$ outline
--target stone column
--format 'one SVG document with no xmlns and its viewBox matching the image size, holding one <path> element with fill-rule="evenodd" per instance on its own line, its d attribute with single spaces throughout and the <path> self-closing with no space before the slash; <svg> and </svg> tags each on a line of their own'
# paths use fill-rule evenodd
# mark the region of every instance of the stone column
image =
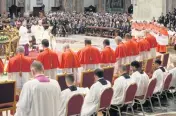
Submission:
<svg viewBox="0 0 176 116">
<path fill-rule="evenodd" d="M 98 0 L 98 11 L 101 12 L 102 10 L 102 0 Z"/>
<path fill-rule="evenodd" d="M 148 20 L 148 21 L 152 20 L 153 16 L 154 17 L 157 19 L 160 15 L 161 17 L 161 13 L 166 13 L 166 0 L 136 0 L 136 5 L 134 5 L 134 15 L 133 13 L 134 20 Z"/>
<path fill-rule="evenodd" d="M 6 0 L 0 0 L 0 12 L 1 14 L 5 12 L 6 12 Z"/>
</svg>

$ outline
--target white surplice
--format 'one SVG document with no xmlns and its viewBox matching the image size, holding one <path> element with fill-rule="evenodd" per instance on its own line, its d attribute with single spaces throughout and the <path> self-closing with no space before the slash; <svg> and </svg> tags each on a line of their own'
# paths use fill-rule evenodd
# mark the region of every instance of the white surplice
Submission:
<svg viewBox="0 0 176 116">
<path fill-rule="evenodd" d="M 148 86 L 149 80 L 149 78 L 148 76 L 144 71 L 142 75 L 139 71 L 134 72 L 131 76 L 131 77 L 137 85 L 137 89 L 136 96 L 141 96 L 145 94 Z"/>
<path fill-rule="evenodd" d="M 37 25 L 32 25 L 31 28 L 31 35 L 34 36 L 35 36 L 37 29 Z"/>
<path fill-rule="evenodd" d="M 62 107 L 59 109 L 59 115 L 57 116 L 66 116 L 66 112 L 67 104 L 70 98 L 75 95 L 78 94 L 86 95 L 88 93 L 89 89 L 87 88 L 80 88 L 78 86 L 76 91 L 71 91 L 69 88 L 64 90 L 64 91 L 61 92 L 61 97 L 62 101 L 60 102 Z"/>
<path fill-rule="evenodd" d="M 98 107 L 99 102 L 101 94 L 106 88 L 111 87 L 111 84 L 108 80 L 106 85 L 103 85 L 98 81 L 96 82 L 91 86 L 90 90 L 86 96 L 85 97 L 84 102 L 82 107 L 81 116 L 90 116 L 96 112 Z"/>
<path fill-rule="evenodd" d="M 31 73 L 27 72 L 22 72 L 22 76 L 19 75 L 19 72 L 11 72 L 13 73 L 8 73 L 8 78 L 9 80 L 13 80 L 16 81 L 16 88 L 18 89 L 22 89 L 24 84 L 28 81 L 29 81 L 32 76 L 31 77 Z"/>
<path fill-rule="evenodd" d="M 163 88 L 163 84 L 165 77 L 167 73 L 167 72 L 168 71 L 164 72 L 159 68 L 158 69 L 154 71 L 152 78 L 152 79 L 156 78 L 157 80 L 156 86 L 154 92 L 154 93 L 161 92 L 162 88 Z"/>
<path fill-rule="evenodd" d="M 46 38 L 43 38 L 44 28 L 43 26 L 39 26 L 39 24 L 36 28 L 35 39 L 36 37 L 36 42 L 37 44 L 41 44 L 41 41 Z"/>
<path fill-rule="evenodd" d="M 170 70 L 169 69 L 169 73 L 173 74 L 172 75 L 172 80 L 170 85 L 173 87 L 176 87 L 176 67 L 174 68 Z"/>
<path fill-rule="evenodd" d="M 152 48 L 151 47 L 150 51 L 149 55 L 150 53 L 150 58 L 156 58 L 156 48 Z"/>
<path fill-rule="evenodd" d="M 114 65 L 114 74 L 117 74 L 120 66 L 124 64 L 127 64 L 126 59 L 127 58 L 120 58 L 119 60 L 118 58 Z"/>
<path fill-rule="evenodd" d="M 56 69 L 52 69 L 46 70 L 44 72 L 45 75 L 52 79 L 56 80 L 57 72 L 57 67 Z"/>
<path fill-rule="evenodd" d="M 130 79 L 127 79 L 123 76 L 121 76 L 117 78 L 114 83 L 113 88 L 114 92 L 113 97 L 111 103 L 113 105 L 117 105 L 122 104 L 125 98 L 125 95 L 127 87 L 131 84 L 135 82 L 133 80 L 129 78 Z"/>
<path fill-rule="evenodd" d="M 24 85 L 24 86 L 20 95 L 19 102 L 18 100 L 16 112 L 15 116 L 59 116 L 58 113 L 58 109 L 60 108 L 61 94 L 61 90 L 59 85 L 57 81 L 50 79 L 50 82 L 40 82 L 36 79 L 29 81 Z"/>
<path fill-rule="evenodd" d="M 28 30 L 25 26 L 21 26 L 19 30 L 19 37 L 20 35 L 19 45 L 25 45 L 29 43 L 30 35 L 26 32 L 28 32 Z"/>
</svg>

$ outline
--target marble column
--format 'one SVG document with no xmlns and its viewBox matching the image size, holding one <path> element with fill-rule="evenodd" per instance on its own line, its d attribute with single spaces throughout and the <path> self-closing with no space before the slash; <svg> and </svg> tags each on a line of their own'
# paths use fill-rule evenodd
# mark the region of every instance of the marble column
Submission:
<svg viewBox="0 0 176 116">
<path fill-rule="evenodd" d="M 0 12 L 1 14 L 5 12 L 6 12 L 6 0 L 0 0 Z"/>
<path fill-rule="evenodd" d="M 156 19 L 160 16 L 161 16 L 162 13 L 166 13 L 166 0 L 136 0 L 136 5 L 134 5 L 134 15 L 133 13 L 134 20 L 144 20 L 148 21 L 152 20 L 153 17 L 157 18 Z"/>
<path fill-rule="evenodd" d="M 101 12 L 102 10 L 102 0 L 98 0 L 98 11 Z"/>
</svg>

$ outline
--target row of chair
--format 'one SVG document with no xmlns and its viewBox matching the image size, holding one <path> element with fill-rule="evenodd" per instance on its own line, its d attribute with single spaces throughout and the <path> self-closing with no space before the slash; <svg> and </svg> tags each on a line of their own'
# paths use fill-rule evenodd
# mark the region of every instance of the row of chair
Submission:
<svg viewBox="0 0 176 116">
<path fill-rule="evenodd" d="M 87 87 L 89 88 L 93 85 L 94 81 L 94 71 L 90 70 L 82 72 L 81 79 L 81 80 L 79 84 L 80 87 Z M 149 59 L 146 61 L 140 61 L 141 65 L 143 66 L 144 72 L 150 76 L 148 77 L 151 77 L 153 72 L 153 63 L 154 59 L 152 58 L 153 59 Z M 103 68 L 104 70 L 104 78 L 113 84 L 113 80 L 114 81 L 116 77 L 114 77 L 114 67 L 107 67 Z M 62 75 L 57 75 L 56 79 L 60 85 L 62 91 L 63 90 L 67 88 L 67 86 L 65 80 L 65 76 L 68 74 L 60 74 Z M 169 55 L 168 53 L 163 55 L 163 66 L 166 67 L 168 62 Z M 131 74 L 130 65 L 131 64 L 126 64 L 127 70 L 128 73 Z M 157 59 L 161 59 L 161 55 L 157 57 L 155 58 Z"/>
<path fill-rule="evenodd" d="M 158 98 L 160 108 L 162 109 L 160 99 L 161 94 L 164 93 L 166 96 L 167 98 L 167 93 L 165 93 L 169 90 L 170 86 L 170 83 L 172 79 L 172 75 L 170 74 L 168 74 L 165 79 L 164 82 L 163 87 L 161 91 L 162 92 L 154 93 L 153 93 L 156 86 L 157 80 L 155 79 L 150 80 L 149 84 L 148 85 L 147 90 L 143 96 L 135 96 L 136 94 L 137 88 L 137 84 L 134 83 L 128 86 L 127 90 L 126 88 L 125 96 L 124 100 L 122 104 L 119 104 L 115 105 L 116 107 L 117 108 L 111 107 L 111 102 L 113 94 L 113 90 L 112 88 L 108 88 L 104 90 L 101 94 L 99 101 L 99 104 L 97 108 L 97 112 L 94 113 L 96 114 L 101 111 L 101 112 L 105 112 L 107 116 L 110 116 L 109 109 L 111 108 L 118 111 L 119 115 L 120 116 L 124 113 L 129 114 L 128 112 L 128 108 L 131 108 L 133 116 L 135 115 L 133 107 L 133 104 L 136 103 L 140 105 L 142 110 L 143 115 L 145 116 L 145 113 L 143 105 L 147 100 L 149 101 L 151 106 L 152 112 L 154 112 L 153 104 L 152 103 L 151 98 L 156 96 L 157 100 Z M 67 116 L 74 115 L 79 115 L 81 111 L 82 106 L 84 99 L 84 97 L 80 94 L 75 94 L 77 95 L 72 96 L 68 102 L 67 109 Z M 127 110 L 127 112 L 121 112 L 121 107 L 125 106 L 123 105 L 128 105 Z M 174 98 L 175 98 L 174 94 L 173 97 Z"/>
</svg>

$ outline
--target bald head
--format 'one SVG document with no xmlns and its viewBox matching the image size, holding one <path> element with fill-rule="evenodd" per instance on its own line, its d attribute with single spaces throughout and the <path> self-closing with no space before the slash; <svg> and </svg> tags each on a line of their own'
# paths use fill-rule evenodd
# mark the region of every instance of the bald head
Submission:
<svg viewBox="0 0 176 116">
<path fill-rule="evenodd" d="M 41 62 L 37 61 L 34 61 L 31 65 L 31 70 L 33 75 L 42 74 L 44 73 L 44 68 Z"/>
<path fill-rule="evenodd" d="M 18 46 L 16 52 L 21 54 L 25 54 L 24 53 L 25 50 L 23 46 Z"/>
<path fill-rule="evenodd" d="M 121 42 L 122 42 L 122 38 L 120 36 L 116 36 L 118 37 L 115 37 L 115 41 L 117 45 Z"/>
<path fill-rule="evenodd" d="M 130 34 L 128 32 L 126 35 L 125 33 L 125 38 L 126 40 L 130 40 L 132 38 Z"/>
</svg>

